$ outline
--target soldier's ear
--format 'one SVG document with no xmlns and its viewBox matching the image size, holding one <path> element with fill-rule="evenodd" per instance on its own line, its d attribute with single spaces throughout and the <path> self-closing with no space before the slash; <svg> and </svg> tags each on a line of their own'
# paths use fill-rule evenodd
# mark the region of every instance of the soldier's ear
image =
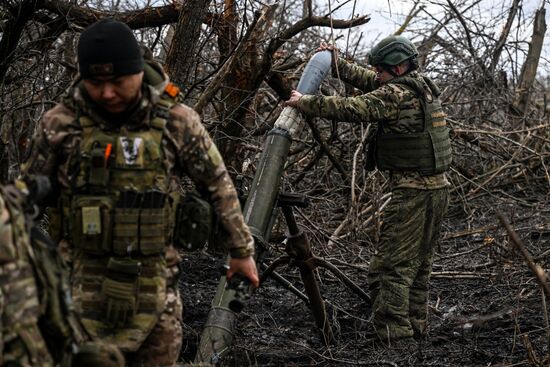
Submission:
<svg viewBox="0 0 550 367">
<path fill-rule="evenodd" d="M 391 67 L 395 74 L 400 76 L 408 72 L 409 70 L 409 65 L 408 61 L 406 61 L 402 63 Z"/>
</svg>

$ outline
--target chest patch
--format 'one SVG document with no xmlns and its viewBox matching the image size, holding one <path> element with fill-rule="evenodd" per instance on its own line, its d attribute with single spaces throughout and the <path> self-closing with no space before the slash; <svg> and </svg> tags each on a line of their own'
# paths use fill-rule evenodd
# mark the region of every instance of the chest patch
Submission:
<svg viewBox="0 0 550 367">
<path fill-rule="evenodd" d="M 140 137 L 131 138 L 127 137 L 119 137 L 121 147 L 124 159 L 126 165 L 132 165 L 141 164 L 140 159 L 142 155 L 141 152 L 143 148 L 143 139 Z"/>
</svg>

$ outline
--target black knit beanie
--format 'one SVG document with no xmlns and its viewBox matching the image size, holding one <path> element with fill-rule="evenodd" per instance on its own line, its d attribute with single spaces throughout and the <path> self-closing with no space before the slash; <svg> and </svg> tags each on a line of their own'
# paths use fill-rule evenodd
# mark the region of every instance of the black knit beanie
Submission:
<svg viewBox="0 0 550 367">
<path fill-rule="evenodd" d="M 117 75 L 116 76 L 135 74 L 143 70 L 144 66 L 144 61 L 141 50 L 137 41 L 130 28 L 125 23 L 110 19 L 103 19 L 93 24 L 84 30 L 79 39 L 77 50 L 80 75 L 84 79 L 99 76 Z"/>
</svg>

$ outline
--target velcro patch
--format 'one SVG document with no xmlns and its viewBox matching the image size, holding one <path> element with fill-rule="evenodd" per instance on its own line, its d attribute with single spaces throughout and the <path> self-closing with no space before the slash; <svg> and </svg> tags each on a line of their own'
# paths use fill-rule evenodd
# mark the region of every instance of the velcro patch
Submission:
<svg viewBox="0 0 550 367">
<path fill-rule="evenodd" d="M 445 118 L 446 116 L 446 114 L 442 111 L 439 111 L 435 112 L 431 114 L 432 118 Z"/>
<path fill-rule="evenodd" d="M 90 64 L 89 67 L 89 72 L 93 75 L 109 75 L 114 74 L 114 67 L 113 63 L 106 63 L 104 64 Z"/>
</svg>

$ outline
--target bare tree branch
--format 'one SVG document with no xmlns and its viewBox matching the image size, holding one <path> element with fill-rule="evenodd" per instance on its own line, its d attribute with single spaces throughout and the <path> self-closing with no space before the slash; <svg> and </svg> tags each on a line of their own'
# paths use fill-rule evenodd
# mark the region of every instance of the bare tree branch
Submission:
<svg viewBox="0 0 550 367">
<path fill-rule="evenodd" d="M 2 34 L 2 38 L 0 41 L 0 87 L 4 82 L 6 73 L 14 57 L 14 53 L 27 21 L 32 18 L 38 4 L 38 0 L 28 0 L 17 3 L 12 6 L 7 8 L 10 18 Z"/>
<path fill-rule="evenodd" d="M 519 7 L 520 0 L 512 0 L 512 4 L 509 11 L 508 16 L 506 23 L 496 44 L 495 48 L 491 62 L 490 68 L 490 72 L 493 73 L 498 62 L 501 54 L 504 47 L 512 26 L 514 20 L 518 11 Z"/>
<path fill-rule="evenodd" d="M 154 27 L 177 22 L 182 8 L 181 3 L 174 1 L 169 5 L 158 7 L 145 7 L 141 9 L 121 12 L 96 10 L 86 7 L 77 6 L 70 2 L 62 0 L 44 0 L 40 8 L 47 10 L 57 15 L 64 16 L 67 21 L 81 27 L 85 27 L 103 18 L 109 17 L 125 23 L 132 29 L 138 29 L 148 27 Z"/>
</svg>

